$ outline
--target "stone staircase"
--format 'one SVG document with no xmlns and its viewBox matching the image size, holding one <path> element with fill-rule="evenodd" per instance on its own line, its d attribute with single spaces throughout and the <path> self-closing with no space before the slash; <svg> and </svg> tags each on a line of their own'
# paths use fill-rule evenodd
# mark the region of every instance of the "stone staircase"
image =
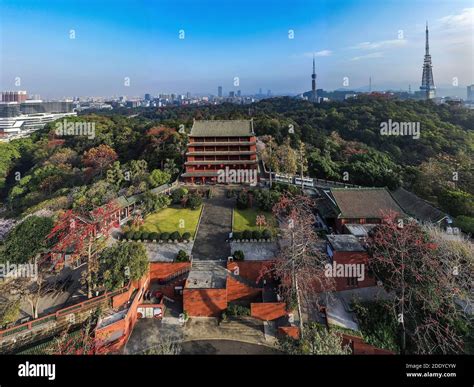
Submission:
<svg viewBox="0 0 474 387">
<path fill-rule="evenodd" d="M 258 341 L 265 340 L 264 331 L 264 326 L 263 322 L 251 317 L 242 316 L 238 317 L 231 317 L 226 321 L 220 322 L 219 327 L 222 336 L 238 337 L 246 341 Z"/>
</svg>

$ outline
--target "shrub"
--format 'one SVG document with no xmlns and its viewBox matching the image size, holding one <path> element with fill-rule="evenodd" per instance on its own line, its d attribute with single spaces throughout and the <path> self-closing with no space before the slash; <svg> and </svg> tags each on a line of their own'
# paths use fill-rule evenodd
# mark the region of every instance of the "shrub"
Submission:
<svg viewBox="0 0 474 387">
<path fill-rule="evenodd" d="M 238 240 L 242 239 L 242 233 L 240 232 L 234 232 L 233 234 L 233 238 L 234 240 Z"/>
<path fill-rule="evenodd" d="M 266 190 L 258 190 L 256 196 L 255 196 L 258 207 L 263 211 L 266 211 L 271 212 L 273 207 L 279 200 L 281 195 L 279 192 Z"/>
<path fill-rule="evenodd" d="M 267 240 L 272 238 L 272 234 L 270 230 L 266 229 L 264 229 L 262 233 L 262 237 Z"/>
<path fill-rule="evenodd" d="M 161 232 L 160 238 L 161 240 L 166 241 L 170 239 L 170 234 L 167 232 L 163 232 L 162 234 Z"/>
<path fill-rule="evenodd" d="M 262 233 L 258 230 L 254 230 L 252 233 L 252 238 L 258 240 L 262 238 Z"/>
<path fill-rule="evenodd" d="M 249 230 L 244 230 L 242 234 L 243 239 L 251 239 L 252 237 L 252 232 Z"/>
<path fill-rule="evenodd" d="M 160 234 L 156 232 L 152 232 L 151 234 L 150 232 L 149 239 L 152 240 L 159 240 L 160 238 Z"/>
<path fill-rule="evenodd" d="M 201 206 L 202 202 L 202 197 L 197 194 L 190 194 L 188 198 L 187 205 L 190 209 L 195 210 L 199 208 Z"/>
<path fill-rule="evenodd" d="M 183 198 L 188 194 L 188 190 L 184 188 L 181 187 L 175 190 L 171 193 L 171 197 L 173 204 L 180 204 Z"/>
<path fill-rule="evenodd" d="M 232 304 L 230 305 L 229 305 L 226 312 L 227 312 L 227 315 L 232 316 L 250 316 L 250 308 L 244 306 Z"/>
<path fill-rule="evenodd" d="M 191 234 L 188 232 L 186 232 L 182 234 L 182 239 L 184 240 L 188 240 L 188 242 L 191 238 Z"/>
<path fill-rule="evenodd" d="M 183 250 L 179 250 L 177 255 L 176 258 L 176 262 L 188 262 L 189 260 L 189 255 Z"/>
<path fill-rule="evenodd" d="M 180 232 L 176 231 L 170 234 L 169 239 L 174 240 L 180 240 L 181 238 Z"/>
<path fill-rule="evenodd" d="M 135 235 L 135 232 L 133 231 L 129 231 L 125 233 L 125 238 L 129 240 L 133 240 Z"/>
<path fill-rule="evenodd" d="M 237 208 L 240 209 L 245 209 L 249 207 L 249 200 L 247 192 L 243 191 L 241 191 L 238 195 L 236 203 Z"/>
<path fill-rule="evenodd" d="M 140 231 L 136 231 L 134 235 L 133 241 L 134 240 L 141 240 L 142 238 L 142 232 Z"/>
<path fill-rule="evenodd" d="M 458 216 L 455 220 L 454 225 L 455 226 L 459 228 L 466 233 L 473 235 L 474 235 L 474 218 L 472 217 L 461 215 L 462 216 Z"/>
<path fill-rule="evenodd" d="M 150 236 L 149 232 L 144 231 L 141 236 L 142 238 L 142 240 L 148 240 L 149 238 L 149 234 Z"/>
<path fill-rule="evenodd" d="M 244 254 L 242 250 L 236 250 L 233 255 L 234 260 L 237 261 L 243 261 L 245 257 L 244 258 Z"/>
</svg>

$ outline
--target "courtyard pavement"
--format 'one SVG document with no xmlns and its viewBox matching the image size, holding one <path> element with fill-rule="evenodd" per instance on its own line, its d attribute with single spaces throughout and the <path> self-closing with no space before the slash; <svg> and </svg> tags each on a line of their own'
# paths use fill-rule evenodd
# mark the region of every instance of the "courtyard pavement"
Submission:
<svg viewBox="0 0 474 387">
<path fill-rule="evenodd" d="M 179 250 L 184 250 L 189 256 L 193 248 L 194 243 L 195 242 L 191 241 L 187 243 L 182 242 L 176 243 L 143 243 L 147 251 L 150 262 L 173 262 L 178 254 Z"/>
<path fill-rule="evenodd" d="M 210 199 L 206 199 L 199 227 L 192 250 L 193 260 L 217 260 L 226 259 L 230 254 L 230 245 L 226 242 L 231 231 L 232 214 L 234 203 L 234 199 L 229 199 L 225 197 L 225 187 L 213 187 L 213 195 Z"/>
<path fill-rule="evenodd" d="M 231 242 L 230 245 L 232 253 L 237 250 L 243 251 L 244 255 L 246 261 L 250 261 L 267 260 L 273 259 L 277 256 L 278 250 L 278 246 L 276 242 L 245 242 L 247 243 L 239 242 Z"/>
</svg>

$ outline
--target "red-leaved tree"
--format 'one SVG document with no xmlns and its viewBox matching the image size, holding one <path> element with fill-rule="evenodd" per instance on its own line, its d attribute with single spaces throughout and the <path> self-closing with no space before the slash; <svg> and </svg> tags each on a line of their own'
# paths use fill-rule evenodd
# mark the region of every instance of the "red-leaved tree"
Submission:
<svg viewBox="0 0 474 387">
<path fill-rule="evenodd" d="M 334 290 L 334 282 L 332 278 L 326 277 L 324 269 L 327 259 L 323 249 L 324 243 L 316 234 L 314 225 L 316 221 L 314 200 L 304 195 L 293 195 L 285 192 L 273 208 L 273 213 L 278 220 L 280 233 L 280 252 L 271 266 L 266 268 L 262 274 L 273 273 L 281 282 L 280 288 L 284 297 L 290 304 L 295 302 L 298 311 L 300 332 L 304 334 L 303 326 L 302 305 L 304 305 L 307 311 L 320 308 L 319 301 L 319 292 Z"/>
<path fill-rule="evenodd" d="M 111 202 L 106 205 L 95 209 L 86 216 L 81 216 L 69 209 L 61 215 L 47 238 L 55 240 L 53 252 L 62 255 L 66 253 L 70 254 L 73 260 L 78 260 L 86 256 L 87 263 L 86 281 L 88 297 L 91 298 L 94 287 L 93 280 L 93 274 L 97 272 L 98 268 L 98 263 L 97 256 L 99 252 L 104 246 L 105 239 L 109 236 L 110 231 L 113 221 L 112 214 L 116 213 L 118 208 L 115 202 Z"/>
<path fill-rule="evenodd" d="M 447 353 L 462 353 L 463 342 L 457 329 L 462 317 L 456 302 L 462 288 L 470 285 L 465 283 L 460 284 L 461 277 L 456 275 L 456 262 L 445 258 L 447 254 L 433 239 L 428 229 L 411 220 L 400 219 L 399 215 L 393 212 L 386 215 L 383 223 L 373 230 L 368 241 L 368 246 L 370 255 L 369 264 L 376 276 L 383 282 L 384 288 L 393 295 L 391 312 L 398 321 L 400 332 L 400 353 L 412 352 L 420 354 Z"/>
</svg>

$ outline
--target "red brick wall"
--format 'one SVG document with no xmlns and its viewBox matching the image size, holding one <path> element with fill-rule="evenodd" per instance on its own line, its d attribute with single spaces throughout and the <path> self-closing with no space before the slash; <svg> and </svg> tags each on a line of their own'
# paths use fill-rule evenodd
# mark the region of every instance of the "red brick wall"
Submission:
<svg viewBox="0 0 474 387">
<path fill-rule="evenodd" d="M 374 277 L 369 277 L 368 268 L 368 252 L 346 252 L 334 251 L 333 261 L 340 264 L 365 264 L 365 272 L 364 281 L 357 281 L 357 286 L 348 285 L 346 278 L 335 277 L 336 291 L 340 291 L 349 289 L 376 286 L 376 281 Z"/>
<path fill-rule="evenodd" d="M 226 289 L 186 289 L 185 287 L 183 294 L 183 310 L 187 312 L 189 316 L 219 317 L 222 312 L 227 308 L 227 294 Z"/>
<path fill-rule="evenodd" d="M 300 334 L 299 329 L 297 326 L 283 326 L 278 328 L 278 334 L 282 336 L 288 336 L 294 339 L 299 339 Z"/>
<path fill-rule="evenodd" d="M 233 261 L 235 262 L 227 262 L 227 269 L 235 273 L 235 268 L 238 267 L 238 275 L 248 280 L 256 283 L 257 279 L 258 279 L 263 268 L 270 265 L 272 261 L 237 261 L 239 262 Z"/>
<path fill-rule="evenodd" d="M 286 303 L 251 303 L 251 316 L 265 321 L 270 321 L 286 315 L 287 315 L 286 307 Z"/>
<path fill-rule="evenodd" d="M 172 262 L 168 263 L 164 262 L 154 262 L 150 264 L 150 280 L 157 280 L 164 279 L 173 274 L 179 271 L 191 266 L 191 262 Z"/>
<path fill-rule="evenodd" d="M 357 355 L 391 355 L 395 354 L 394 352 L 376 347 L 371 345 L 364 342 L 362 338 L 345 334 L 342 334 L 343 340 L 342 344 L 345 345 L 349 344 L 352 349 L 352 354 Z"/>
<path fill-rule="evenodd" d="M 127 291 L 121 294 L 117 295 L 112 298 L 112 307 L 114 308 L 118 308 L 124 304 L 129 300 L 131 295 L 135 289 L 135 287 L 131 285 Z"/>
<path fill-rule="evenodd" d="M 230 302 L 240 300 L 255 300 L 257 299 L 261 300 L 262 292 L 262 288 L 256 288 L 250 287 L 236 280 L 228 275 L 226 284 L 227 292 L 227 301 Z"/>
</svg>

